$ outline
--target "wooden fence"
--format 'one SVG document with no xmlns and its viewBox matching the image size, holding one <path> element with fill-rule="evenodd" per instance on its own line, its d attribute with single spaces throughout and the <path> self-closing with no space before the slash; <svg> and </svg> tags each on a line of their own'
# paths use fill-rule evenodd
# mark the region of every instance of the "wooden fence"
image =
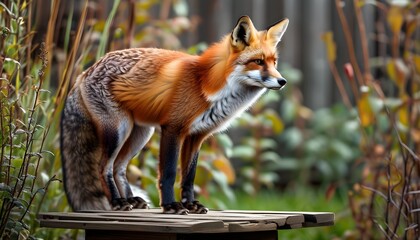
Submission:
<svg viewBox="0 0 420 240">
<path fill-rule="evenodd" d="M 327 31 L 333 31 L 338 50 L 337 63 L 339 70 L 348 58 L 347 49 L 345 43 L 343 33 L 337 13 L 334 0 L 160 0 L 162 4 L 158 4 L 150 10 L 153 17 L 158 18 L 162 15 L 162 6 L 170 6 L 172 1 L 186 1 L 188 8 L 188 16 L 200 20 L 196 31 L 190 32 L 181 36 L 182 46 L 190 46 L 201 42 L 212 43 L 231 31 L 239 17 L 243 15 L 249 15 L 258 29 L 263 29 L 285 17 L 290 19 L 289 27 L 280 46 L 280 61 L 289 63 L 291 67 L 301 70 L 303 78 L 301 85 L 305 106 L 315 109 L 327 107 L 341 99 L 331 75 L 326 58 L 325 46 L 321 39 L 322 34 Z M 349 24 L 353 32 L 352 36 L 356 41 L 356 50 L 360 46 L 358 30 L 354 14 L 353 0 L 343 0 L 341 3 L 349 20 Z M 38 28 L 40 32 L 46 30 L 49 14 L 49 6 L 52 0 L 37 0 L 38 13 L 35 17 L 40 24 Z M 378 13 L 373 6 L 366 6 L 362 8 L 368 34 L 370 38 L 374 30 L 373 26 L 378 17 Z M 96 18 L 106 19 L 113 4 L 113 0 L 89 0 L 90 3 L 101 7 L 94 13 Z M 84 0 L 74 0 L 75 10 L 73 22 L 77 22 L 78 11 L 82 8 Z M 66 12 L 71 7 L 70 1 L 61 1 L 62 9 L 60 16 L 66 17 Z M 369 40 L 371 54 L 375 54 L 377 47 L 372 40 Z M 167 15 L 171 17 L 174 13 L 172 9 L 168 8 Z M 122 4 L 130 2 L 137 2 L 134 0 L 121 0 Z"/>
</svg>

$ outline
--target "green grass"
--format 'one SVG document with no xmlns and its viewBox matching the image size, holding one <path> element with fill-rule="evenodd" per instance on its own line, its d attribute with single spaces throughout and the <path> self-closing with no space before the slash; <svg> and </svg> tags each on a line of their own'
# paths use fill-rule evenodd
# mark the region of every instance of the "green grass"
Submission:
<svg viewBox="0 0 420 240">
<path fill-rule="evenodd" d="M 286 230 L 279 230 L 279 239 L 327 239 L 340 238 L 346 235 L 352 234 L 351 230 L 355 228 L 347 202 L 347 197 L 337 195 L 330 200 L 326 200 L 324 192 L 305 188 L 299 189 L 290 189 L 283 192 L 273 191 L 263 191 L 254 196 L 241 192 L 236 192 L 236 200 L 232 201 L 222 197 L 218 200 L 222 201 L 226 205 L 226 209 L 233 210 L 262 210 L 285 211 L 307 211 L 334 212 L 336 216 L 336 221 L 334 226 Z M 200 200 L 211 208 L 217 208 L 212 199 L 207 199 L 203 196 Z"/>
</svg>

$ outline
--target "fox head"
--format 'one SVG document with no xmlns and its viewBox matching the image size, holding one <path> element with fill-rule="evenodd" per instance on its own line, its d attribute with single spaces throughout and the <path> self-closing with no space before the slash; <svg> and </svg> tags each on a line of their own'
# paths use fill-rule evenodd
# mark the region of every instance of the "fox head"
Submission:
<svg viewBox="0 0 420 240">
<path fill-rule="evenodd" d="M 267 29 L 259 32 L 254 26 L 251 20 L 248 16 L 244 16 L 239 19 L 230 36 L 231 54 L 231 58 L 233 61 L 234 68 L 231 73 L 234 77 L 236 81 L 240 81 L 240 83 L 245 85 L 271 89 L 280 89 L 286 85 L 286 81 L 278 71 L 276 68 L 277 66 L 277 45 L 280 41 L 287 28 L 289 21 L 288 19 L 284 19 L 278 22 Z"/>
</svg>

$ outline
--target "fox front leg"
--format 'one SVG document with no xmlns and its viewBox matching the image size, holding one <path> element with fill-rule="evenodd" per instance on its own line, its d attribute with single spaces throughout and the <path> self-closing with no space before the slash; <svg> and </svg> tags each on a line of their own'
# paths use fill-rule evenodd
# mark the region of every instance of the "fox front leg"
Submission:
<svg viewBox="0 0 420 240">
<path fill-rule="evenodd" d="M 164 213 L 173 214 L 178 214 L 183 215 L 188 214 L 188 210 L 184 208 L 182 204 L 175 201 L 174 192 L 174 185 L 176 177 L 177 163 L 181 141 L 179 134 L 165 126 L 162 126 L 160 149 L 159 164 L 159 177 L 160 203 Z"/>
<path fill-rule="evenodd" d="M 193 135 L 186 138 L 183 144 L 181 155 L 182 183 L 181 182 L 182 192 L 182 199 L 181 201 L 184 207 L 187 208 L 190 213 L 206 214 L 208 212 L 208 208 L 207 208 L 196 200 L 194 196 L 194 182 L 199 152 L 204 136 L 198 135 Z"/>
</svg>

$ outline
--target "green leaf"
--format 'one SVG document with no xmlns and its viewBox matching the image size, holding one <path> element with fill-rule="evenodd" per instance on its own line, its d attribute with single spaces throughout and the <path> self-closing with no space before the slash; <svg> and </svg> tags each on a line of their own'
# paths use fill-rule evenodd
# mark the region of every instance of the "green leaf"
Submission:
<svg viewBox="0 0 420 240">
<path fill-rule="evenodd" d="M 379 114 L 383 109 L 384 105 L 384 101 L 378 97 L 370 96 L 369 98 L 369 102 L 372 110 L 374 114 Z"/>
<path fill-rule="evenodd" d="M 307 141 L 306 141 L 305 145 L 305 149 L 307 152 L 316 153 L 320 152 L 325 150 L 326 147 L 328 147 L 328 141 L 327 137 L 322 135 L 318 135 Z"/>
<path fill-rule="evenodd" d="M 37 188 L 36 194 L 46 195 L 45 194 L 46 192 L 44 188 L 39 188 L 38 190 Z"/>
<path fill-rule="evenodd" d="M 272 164 L 269 165 L 270 169 L 275 170 L 283 170 L 290 171 L 299 169 L 299 163 L 296 159 L 292 158 L 281 158 L 279 162 L 274 165 Z"/>
<path fill-rule="evenodd" d="M 255 194 L 255 190 L 253 186 L 250 182 L 246 182 L 245 184 L 244 182 L 242 189 L 243 187 L 244 192 L 245 192 L 249 195 L 253 195 Z"/>
<path fill-rule="evenodd" d="M 293 101 L 289 99 L 285 99 L 282 101 L 281 110 L 281 114 L 283 118 L 286 122 L 291 122 L 295 119 L 297 115 L 297 111 L 298 107 L 296 103 Z"/>
<path fill-rule="evenodd" d="M 249 146 L 245 145 L 242 145 L 234 147 L 232 153 L 232 157 L 235 157 L 243 159 L 249 159 L 255 157 L 255 149 Z"/>
<path fill-rule="evenodd" d="M 0 183 L 0 191 L 2 192 L 6 192 L 10 194 L 12 193 L 12 188 L 4 183 Z"/>
<path fill-rule="evenodd" d="M 46 153 L 52 156 L 53 157 L 56 155 L 52 152 L 47 150 L 43 150 L 42 153 Z"/>
<path fill-rule="evenodd" d="M 4 61 L 7 62 L 11 62 L 17 65 L 19 69 L 21 66 L 20 62 L 14 59 L 8 58 L 4 58 Z"/>
<path fill-rule="evenodd" d="M 235 200 L 235 196 L 231 188 L 229 187 L 228 182 L 226 176 L 222 173 L 218 171 L 213 171 L 212 173 L 214 181 L 216 181 L 224 194 L 226 196 L 230 199 Z"/>
<path fill-rule="evenodd" d="M 269 91 L 267 94 L 263 95 L 261 99 L 259 101 L 261 104 L 266 105 L 270 103 L 279 101 L 280 100 L 280 96 L 278 91 Z"/>
<path fill-rule="evenodd" d="M 13 167 L 18 168 L 22 165 L 23 161 L 23 159 L 21 158 L 15 158 L 14 160 L 13 158 L 12 165 Z M 15 155 L 14 157 L 16 157 Z"/>
<path fill-rule="evenodd" d="M 324 177 L 329 178 L 332 176 L 333 172 L 330 163 L 329 165 L 326 161 L 318 159 L 314 165 L 320 172 Z"/>
<path fill-rule="evenodd" d="M 273 187 L 275 182 L 277 182 L 279 180 L 279 176 L 275 173 L 271 172 L 260 173 L 259 181 L 269 187 Z"/>
<path fill-rule="evenodd" d="M 231 148 L 233 147 L 233 143 L 230 137 L 225 133 L 220 133 L 222 134 L 217 134 L 216 137 L 217 140 L 220 145 L 221 146 L 225 148 Z"/>
<path fill-rule="evenodd" d="M 333 140 L 335 141 L 330 141 L 330 145 L 331 147 L 335 152 L 340 160 L 344 161 L 342 162 L 346 162 L 352 160 L 353 160 L 353 151 L 349 146 L 349 145 L 344 143 L 341 141 L 337 139 Z"/>
<path fill-rule="evenodd" d="M 291 127 L 291 128 L 285 130 L 281 135 L 282 142 L 286 145 L 286 147 L 290 149 L 294 149 L 298 147 L 303 141 L 303 136 L 301 130 L 295 127 Z"/>
<path fill-rule="evenodd" d="M 391 109 L 395 109 L 399 107 L 404 103 L 402 99 L 400 98 L 393 98 L 389 97 L 391 98 L 386 98 L 384 101 L 385 106 Z"/>
<path fill-rule="evenodd" d="M 281 158 L 276 152 L 272 151 L 266 151 L 268 152 L 264 152 L 261 156 L 261 158 L 265 161 L 267 161 L 275 163 L 279 163 L 281 159 Z"/>
<path fill-rule="evenodd" d="M 259 144 L 261 149 L 265 150 L 270 149 L 275 149 L 277 147 L 277 143 L 274 139 L 270 138 L 263 138 L 259 140 Z"/>
<path fill-rule="evenodd" d="M 27 174 L 26 177 L 27 180 L 32 180 L 36 179 L 36 176 L 29 174 Z"/>
<path fill-rule="evenodd" d="M 14 199 L 13 202 L 13 206 L 19 208 L 19 209 L 23 209 L 27 207 L 25 206 L 29 206 L 27 205 L 29 204 L 22 199 Z"/>
<path fill-rule="evenodd" d="M 26 133 L 30 133 L 29 132 L 22 129 L 16 129 L 15 133 L 13 134 L 17 135 Z"/>
<path fill-rule="evenodd" d="M 241 171 L 242 175 L 247 178 L 250 179 L 252 179 L 254 175 L 254 170 L 253 168 L 249 166 L 246 166 L 242 168 Z"/>
</svg>

